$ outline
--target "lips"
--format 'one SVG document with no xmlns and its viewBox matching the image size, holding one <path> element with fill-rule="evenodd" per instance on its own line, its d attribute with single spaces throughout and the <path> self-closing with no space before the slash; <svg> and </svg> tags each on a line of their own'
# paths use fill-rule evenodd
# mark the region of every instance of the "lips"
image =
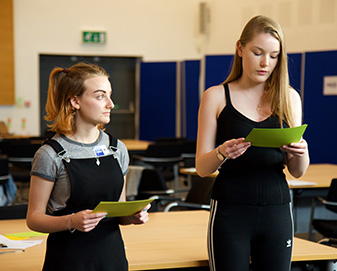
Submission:
<svg viewBox="0 0 337 271">
<path fill-rule="evenodd" d="M 265 75 L 269 72 L 263 70 L 259 70 L 256 72 L 260 75 Z"/>
</svg>

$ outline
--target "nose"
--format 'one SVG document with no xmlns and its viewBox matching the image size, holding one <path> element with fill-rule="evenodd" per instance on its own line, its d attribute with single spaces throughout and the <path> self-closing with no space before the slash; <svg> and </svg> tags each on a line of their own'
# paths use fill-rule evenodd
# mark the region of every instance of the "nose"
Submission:
<svg viewBox="0 0 337 271">
<path fill-rule="evenodd" d="M 110 98 L 108 99 L 107 108 L 113 109 L 115 106 L 115 105 L 112 99 Z"/>
<path fill-rule="evenodd" d="M 261 64 L 259 64 L 263 67 L 265 67 L 269 65 L 269 61 L 270 61 L 268 56 L 264 56 L 261 61 Z"/>
</svg>

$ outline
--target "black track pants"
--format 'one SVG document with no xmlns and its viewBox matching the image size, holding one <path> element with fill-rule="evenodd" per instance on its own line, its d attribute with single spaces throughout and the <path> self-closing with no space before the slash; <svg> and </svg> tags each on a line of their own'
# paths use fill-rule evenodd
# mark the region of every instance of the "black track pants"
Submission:
<svg viewBox="0 0 337 271">
<path fill-rule="evenodd" d="M 251 258 L 251 266 L 254 271 L 290 271 L 293 240 L 293 224 L 290 204 L 262 206 L 236 205 L 228 205 L 212 200 L 211 205 L 208 238 L 208 243 L 209 263 L 211 271 L 248 271 Z"/>
</svg>

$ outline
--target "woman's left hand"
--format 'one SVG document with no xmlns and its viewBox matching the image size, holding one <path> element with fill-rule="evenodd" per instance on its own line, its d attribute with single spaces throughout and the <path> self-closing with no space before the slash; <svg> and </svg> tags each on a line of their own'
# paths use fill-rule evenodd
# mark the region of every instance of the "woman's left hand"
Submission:
<svg viewBox="0 0 337 271">
<path fill-rule="evenodd" d="M 288 153 L 293 155 L 295 156 L 299 156 L 299 157 L 304 155 L 307 151 L 307 147 L 308 147 L 307 143 L 304 139 L 300 139 L 302 140 L 298 143 L 292 143 L 288 145 L 282 146 L 281 149 Z"/>
<path fill-rule="evenodd" d="M 151 204 L 148 204 L 143 210 L 131 216 L 130 215 L 130 220 L 132 224 L 143 224 L 148 222 L 149 221 L 148 210 L 151 206 Z"/>
</svg>

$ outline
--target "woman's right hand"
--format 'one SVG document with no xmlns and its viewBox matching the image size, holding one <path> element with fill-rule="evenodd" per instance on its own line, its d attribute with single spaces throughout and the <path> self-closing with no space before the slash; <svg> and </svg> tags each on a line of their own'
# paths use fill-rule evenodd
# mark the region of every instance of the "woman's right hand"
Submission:
<svg viewBox="0 0 337 271">
<path fill-rule="evenodd" d="M 219 146 L 219 150 L 221 154 L 229 159 L 235 159 L 245 153 L 247 149 L 251 146 L 251 143 L 249 142 L 244 142 L 245 138 L 241 138 L 237 139 L 233 139 L 226 141 L 221 145 Z"/>
<path fill-rule="evenodd" d="M 69 218 L 69 229 L 75 229 L 79 231 L 86 232 L 88 232 L 94 229 L 98 224 L 106 215 L 106 213 L 92 213 L 92 210 L 85 210 L 72 214 Z"/>
</svg>

